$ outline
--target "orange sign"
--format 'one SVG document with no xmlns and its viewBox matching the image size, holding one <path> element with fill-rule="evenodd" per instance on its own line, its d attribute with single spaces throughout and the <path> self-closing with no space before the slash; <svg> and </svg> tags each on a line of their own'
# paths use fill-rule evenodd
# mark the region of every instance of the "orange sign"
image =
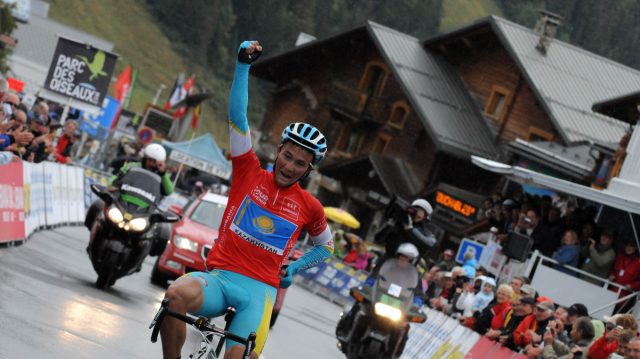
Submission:
<svg viewBox="0 0 640 359">
<path fill-rule="evenodd" d="M 436 191 L 436 202 L 441 205 L 453 211 L 466 217 L 470 217 L 474 216 L 477 211 L 475 207 L 469 204 L 455 198 L 441 191 Z"/>
</svg>

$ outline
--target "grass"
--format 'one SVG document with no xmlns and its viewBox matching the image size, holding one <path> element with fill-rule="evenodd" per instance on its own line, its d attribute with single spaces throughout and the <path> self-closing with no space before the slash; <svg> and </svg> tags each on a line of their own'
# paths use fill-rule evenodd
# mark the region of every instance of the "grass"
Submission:
<svg viewBox="0 0 640 359">
<path fill-rule="evenodd" d="M 138 73 L 130 105 L 130 109 L 141 113 L 153 99 L 159 87 L 163 84 L 167 87 L 161 94 L 157 104 L 162 105 L 166 102 L 178 73 L 183 72 L 187 74 L 196 73 L 196 85 L 203 85 L 217 93 L 226 86 L 215 79 L 207 78 L 205 69 L 199 67 L 197 63 L 188 63 L 186 54 L 177 53 L 141 0 L 120 1 L 112 0 L 50 0 L 49 17 L 67 25 L 74 27 L 114 43 L 114 52 L 120 56 L 114 74 L 114 80 L 127 65 L 131 65 Z M 198 133 L 211 132 L 221 148 L 228 148 L 228 130 L 226 121 L 216 120 L 220 115 L 208 101 L 203 109 L 198 128 Z"/>
<path fill-rule="evenodd" d="M 494 0 L 443 0 L 443 18 L 441 19 L 440 30 L 442 32 L 461 26 L 483 17 L 490 15 L 504 16 Z"/>
</svg>

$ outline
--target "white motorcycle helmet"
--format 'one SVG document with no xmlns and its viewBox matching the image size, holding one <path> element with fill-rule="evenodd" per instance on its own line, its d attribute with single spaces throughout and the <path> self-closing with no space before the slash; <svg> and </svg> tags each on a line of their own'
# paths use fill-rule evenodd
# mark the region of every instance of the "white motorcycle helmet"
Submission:
<svg viewBox="0 0 640 359">
<path fill-rule="evenodd" d="M 424 210 L 425 211 L 426 219 L 430 219 L 433 211 L 433 209 L 429 202 L 427 200 L 419 198 L 419 199 L 414 200 L 411 204 L 412 207 L 416 207 Z"/>
<path fill-rule="evenodd" d="M 166 152 L 164 148 L 164 147 L 159 144 L 154 143 L 147 146 L 146 146 L 143 153 L 144 157 L 156 160 L 157 161 L 165 162 L 166 160 Z"/>
<path fill-rule="evenodd" d="M 411 243 L 402 243 L 398 248 L 396 252 L 397 256 L 401 254 L 406 256 L 410 258 L 411 261 L 415 260 L 419 255 L 419 252 L 416 246 Z"/>
</svg>

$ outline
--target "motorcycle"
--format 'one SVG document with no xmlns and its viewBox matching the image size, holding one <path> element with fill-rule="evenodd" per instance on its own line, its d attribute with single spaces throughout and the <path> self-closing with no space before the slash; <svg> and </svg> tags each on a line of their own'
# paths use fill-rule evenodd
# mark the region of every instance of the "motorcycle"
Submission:
<svg viewBox="0 0 640 359">
<path fill-rule="evenodd" d="M 364 286 L 351 288 L 350 294 L 355 300 L 355 309 L 341 313 L 341 317 L 336 332 L 339 347 L 348 359 L 392 359 L 399 358 L 408 339 L 409 323 L 422 323 L 426 322 L 426 316 L 413 306 L 413 300 L 414 290 L 418 282 L 419 275 L 416 267 L 410 263 L 402 264 L 396 257 L 385 261 L 373 286 Z"/>
<path fill-rule="evenodd" d="M 116 190 L 110 190 L 103 186 L 92 184 L 91 189 L 105 204 L 96 216 L 91 227 L 90 241 L 87 250 L 94 269 L 98 275 L 96 283 L 97 288 L 104 289 L 114 285 L 117 279 L 140 271 L 143 260 L 150 252 L 156 241 L 155 237 L 158 230 L 156 224 L 176 222 L 181 218 L 173 213 L 159 210 L 157 206 L 162 197 L 161 190 L 161 178 L 156 174 L 142 168 L 133 167 L 115 182 Z"/>
</svg>

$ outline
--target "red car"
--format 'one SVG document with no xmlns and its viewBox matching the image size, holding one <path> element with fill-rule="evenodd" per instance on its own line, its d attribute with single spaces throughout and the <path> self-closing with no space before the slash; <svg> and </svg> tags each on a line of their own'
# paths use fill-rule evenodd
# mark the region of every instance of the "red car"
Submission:
<svg viewBox="0 0 640 359">
<path fill-rule="evenodd" d="M 168 280 L 173 280 L 188 272 L 205 270 L 204 259 L 213 245 L 218 236 L 218 231 L 227 202 L 227 197 L 207 192 L 188 204 L 183 208 L 176 204 L 170 206 L 169 210 L 182 215 L 182 219 L 174 224 L 171 233 L 170 239 L 164 252 L 157 259 L 151 274 L 151 282 L 161 286 L 166 286 Z"/>
</svg>

